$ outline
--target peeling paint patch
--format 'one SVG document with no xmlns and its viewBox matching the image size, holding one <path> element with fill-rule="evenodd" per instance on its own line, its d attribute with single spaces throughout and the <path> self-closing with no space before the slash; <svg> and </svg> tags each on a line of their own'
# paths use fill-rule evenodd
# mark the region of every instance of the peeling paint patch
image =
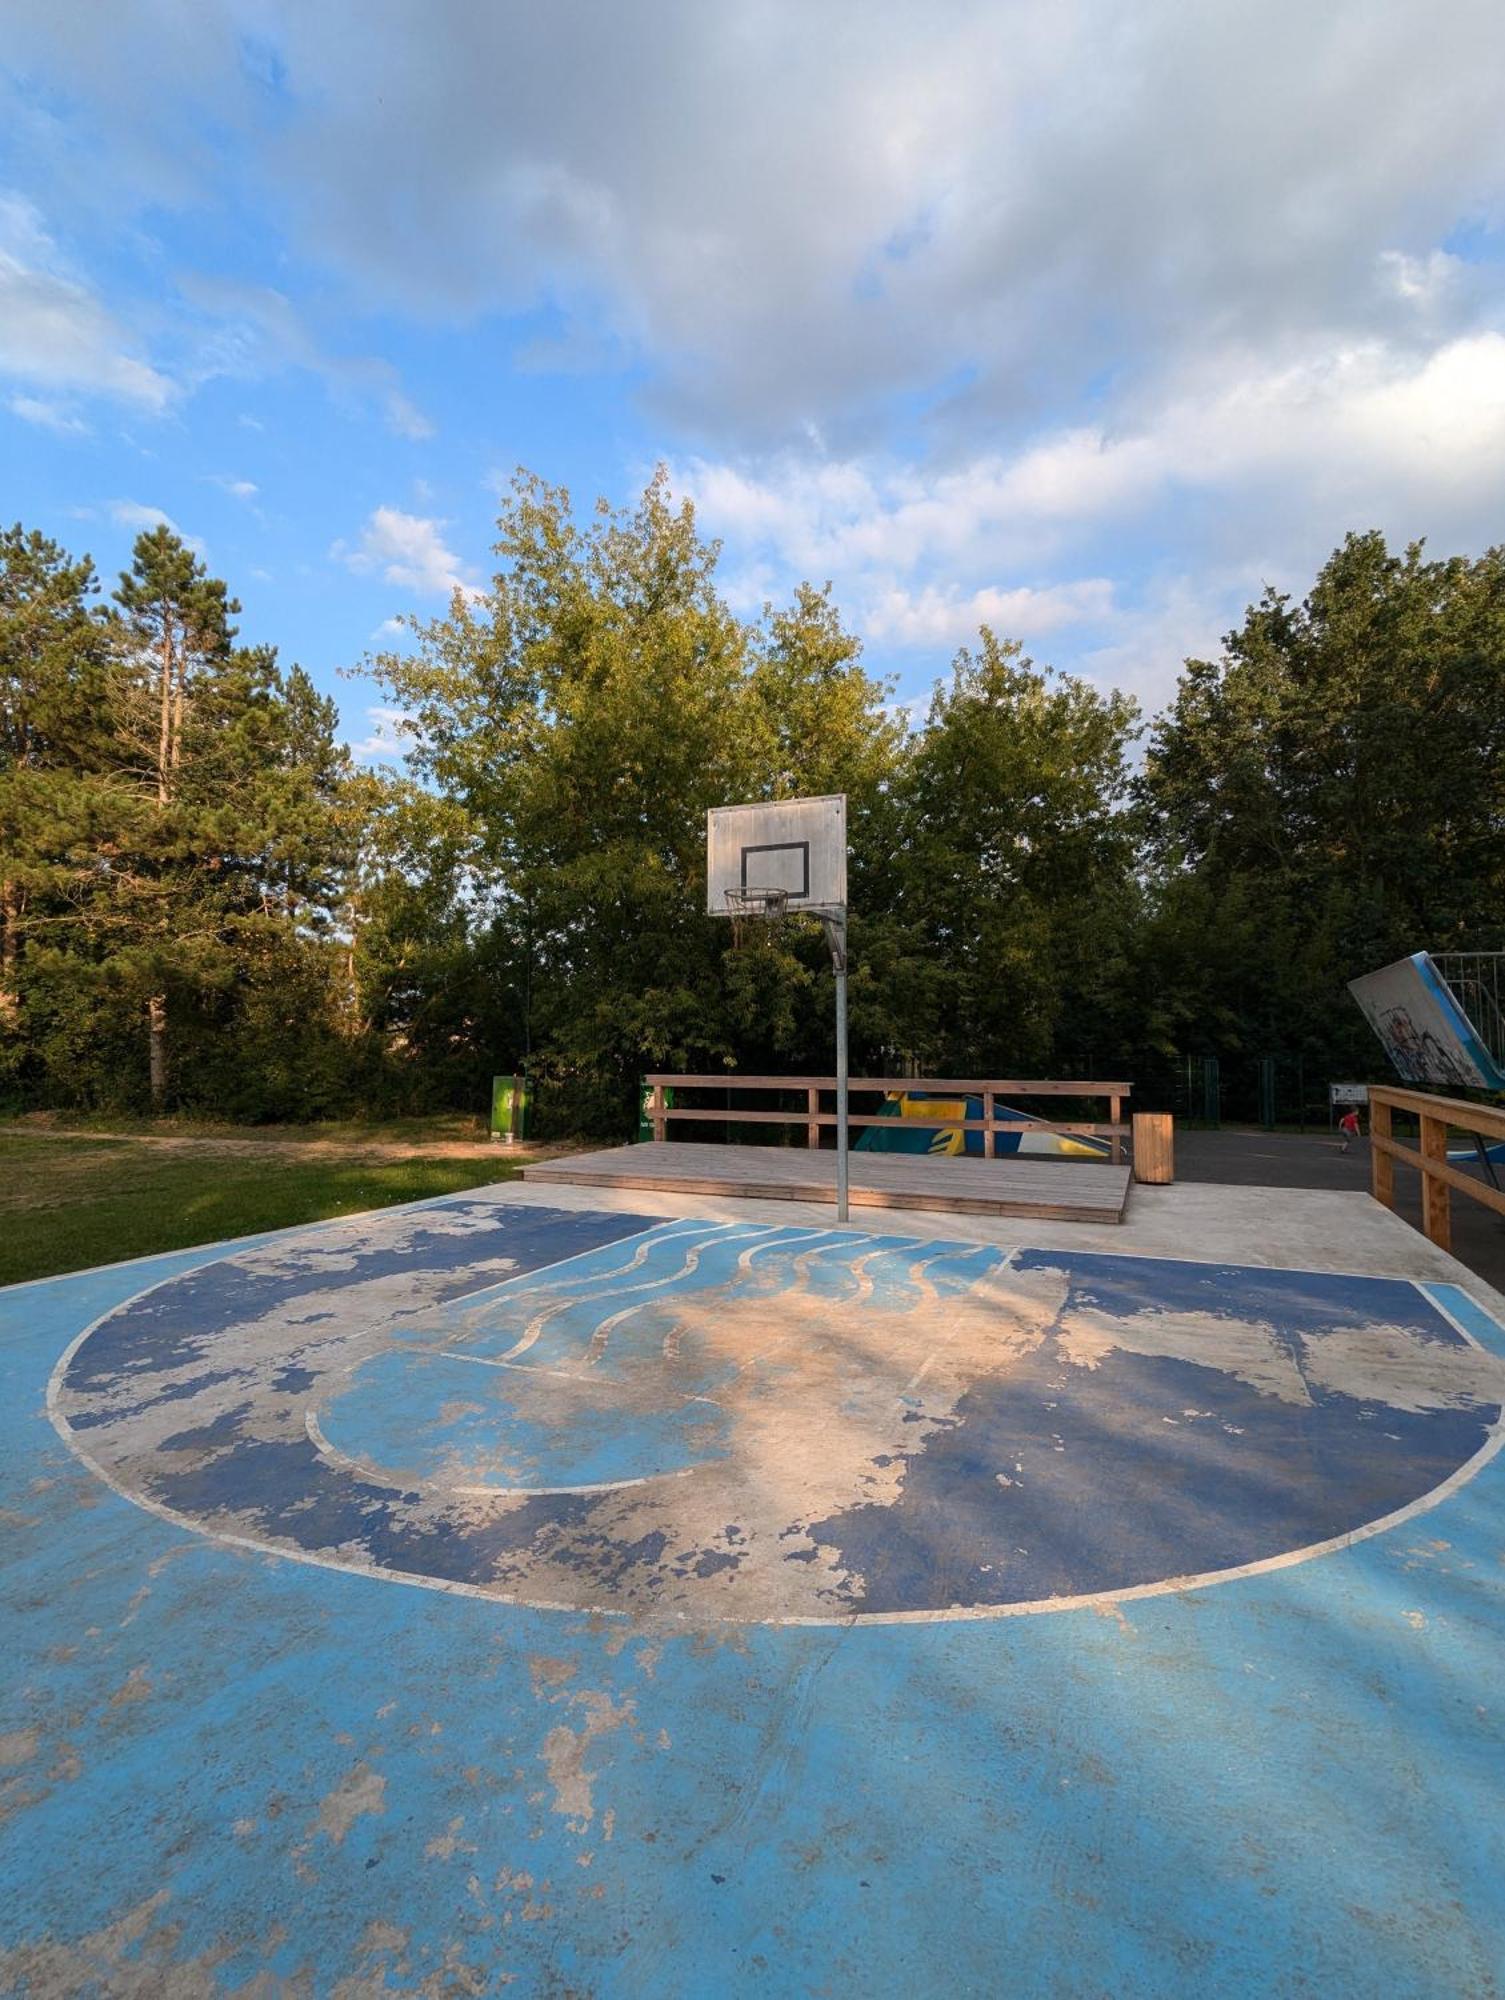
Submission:
<svg viewBox="0 0 1505 2000">
<path fill-rule="evenodd" d="M 630 1699 L 617 1703 L 605 1692 L 578 1692 L 567 1699 L 585 1711 L 585 1725 L 577 1730 L 561 1723 L 547 1733 L 540 1752 L 554 1795 L 550 1809 L 567 1819 L 573 1832 L 583 1832 L 594 1818 L 593 1773 L 586 1766 L 586 1753 L 596 1740 L 631 1721 L 635 1707 Z M 606 1825 L 605 1838 L 611 1839 L 611 1824 Z M 608 1821 L 615 1820 L 609 1810 Z"/>
<path fill-rule="evenodd" d="M 342 1843 L 356 1821 L 365 1816 L 385 1813 L 386 1778 L 366 1763 L 361 1761 L 320 1802 L 319 1811 L 309 1830 L 323 1832 L 336 1847 Z"/>
<path fill-rule="evenodd" d="M 217 1537 L 346 1569 L 544 1607 L 713 1624 L 964 1614 L 1152 1587 L 1322 1547 L 1416 1502 L 1482 1450 L 1505 1402 L 1505 1364 L 1468 1341 L 1418 1288 L 1401 1282 L 907 1239 L 848 1231 L 612 1216 L 477 1203 L 361 1222 L 322 1242 L 238 1253 L 108 1315 L 58 1370 L 53 1415 L 72 1443 L 123 1492 Z"/>
</svg>

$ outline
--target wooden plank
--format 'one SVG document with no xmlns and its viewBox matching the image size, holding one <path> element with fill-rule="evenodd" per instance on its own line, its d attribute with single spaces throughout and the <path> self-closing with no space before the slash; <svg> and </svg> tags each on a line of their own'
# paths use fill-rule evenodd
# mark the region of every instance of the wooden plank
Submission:
<svg viewBox="0 0 1505 2000">
<path fill-rule="evenodd" d="M 1109 1082 L 1044 1080 L 940 1079 L 912 1078 L 851 1078 L 848 1085 L 851 1090 L 892 1092 L 911 1091 L 978 1094 L 988 1091 L 1023 1095 L 1110 1096 L 1116 1092 L 1126 1097 L 1133 1093 L 1131 1082 Z M 799 1091 L 813 1087 L 826 1092 L 836 1089 L 835 1077 L 782 1076 L 752 1076 L 735 1073 L 704 1075 L 661 1073 L 644 1078 L 650 1084 L 696 1088 L 780 1090 Z"/>
<path fill-rule="evenodd" d="M 851 1201 L 855 1206 L 941 1211 L 1104 1223 L 1122 1222 L 1130 1179 L 1127 1168 L 1077 1175 L 1071 1163 L 876 1155 L 852 1158 Z M 656 1142 L 529 1164 L 524 1177 L 545 1182 L 676 1191 L 734 1198 L 831 1202 L 834 1198 L 834 1156 L 802 1150 Z"/>
<path fill-rule="evenodd" d="M 1109 1107 L 1110 1127 L 1113 1133 L 1111 1158 L 1115 1165 L 1123 1160 L 1122 1138 L 1118 1135 L 1122 1132 L 1121 1119 L 1121 1111 L 1122 1099 L 1121 1094 L 1116 1091 L 1110 1095 Z"/>
<path fill-rule="evenodd" d="M 1371 1111 L 1382 1105 L 1440 1119 L 1462 1131 L 1477 1132 L 1491 1138 L 1505 1138 L 1505 1108 L 1471 1104 L 1433 1094 L 1386 1086 L 1370 1086 Z"/>
<path fill-rule="evenodd" d="M 1438 1163 L 1447 1169 L 1447 1122 L 1443 1119 L 1422 1115 L 1420 1129 L 1421 1151 L 1423 1158 L 1422 1198 L 1424 1234 L 1435 1244 L 1447 1252 L 1451 1247 L 1450 1191 L 1445 1181 L 1434 1172 Z"/>
<path fill-rule="evenodd" d="M 1394 1208 L 1394 1160 L 1391 1152 L 1392 1134 L 1392 1111 L 1388 1103 L 1375 1100 L 1371 1094 L 1371 1163 L 1372 1193 L 1375 1199 L 1390 1208 Z"/>
<path fill-rule="evenodd" d="M 1073 1135 L 1128 1135 L 1129 1125 L 1100 1122 L 1053 1123 L 1043 1120 L 994 1120 L 990 1129 L 983 1119 L 905 1117 L 901 1120 L 890 1116 L 850 1114 L 847 1122 L 852 1126 L 929 1130 L 949 1130 L 1009 1132 L 1040 1131 Z M 744 1123 L 793 1125 L 809 1121 L 820 1127 L 835 1127 L 839 1122 L 838 1114 L 817 1112 L 812 1119 L 808 1111 L 775 1112 L 670 1108 L 663 1114 L 668 1122 Z"/>
<path fill-rule="evenodd" d="M 947 1192 L 940 1195 L 923 1189 L 882 1189 L 852 1183 L 848 1190 L 850 1206 L 1098 1223 L 1122 1223 L 1122 1208 L 1028 1198 L 1023 1195 L 999 1198 Z M 821 1184 L 742 1183 L 732 1186 L 718 1177 L 689 1178 L 671 1169 L 630 1175 L 608 1171 L 563 1173 L 550 1164 L 525 1169 L 525 1179 L 548 1183 L 597 1186 L 628 1190 L 636 1188 L 748 1200 L 758 1199 L 834 1203 L 834 1190 Z"/>
<path fill-rule="evenodd" d="M 812 1086 L 807 1090 L 807 1122 L 806 1143 L 809 1150 L 818 1150 L 820 1145 L 820 1115 L 819 1090 Z"/>
<path fill-rule="evenodd" d="M 1495 1212 L 1505 1215 L 1505 1189 L 1498 1189 L 1454 1167 L 1443 1158 L 1426 1158 L 1414 1148 L 1372 1131 L 1370 1143 L 1373 1154 L 1385 1156 L 1422 1171 L 1433 1179 L 1469 1196 Z"/>
</svg>

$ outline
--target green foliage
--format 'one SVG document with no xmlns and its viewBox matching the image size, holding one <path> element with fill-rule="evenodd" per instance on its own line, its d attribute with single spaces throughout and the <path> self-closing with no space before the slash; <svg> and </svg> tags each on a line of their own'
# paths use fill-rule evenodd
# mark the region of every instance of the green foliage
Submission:
<svg viewBox="0 0 1505 2000">
<path fill-rule="evenodd" d="M 1304 604 L 1270 591 L 1228 638 L 1220 661 L 1189 661 L 1173 707 L 1154 729 L 1141 792 L 1160 883 L 1153 932 L 1159 952 L 1176 963 L 1177 1019 L 1163 1019 L 1164 1039 L 1196 1035 L 1209 1051 L 1348 1052 L 1357 1064 L 1374 1060 L 1367 1031 L 1343 988 L 1347 979 L 1418 949 L 1500 949 L 1505 940 L 1505 552 L 1429 562 L 1418 544 L 1396 557 L 1374 533 L 1350 536 L 1324 567 Z"/>
<path fill-rule="evenodd" d="M 0 801 L 9 1080 L 25 1096 L 61 1103 L 228 1103 L 246 1115 L 285 1115 L 304 1099 L 336 1105 L 349 1088 L 348 1070 L 319 1087 L 340 1031 L 328 945 L 358 829 L 345 801 L 346 758 L 334 745 L 335 709 L 296 667 L 284 675 L 270 647 L 238 648 L 229 618 L 239 607 L 168 528 L 141 535 L 110 612 L 93 606 L 93 570 L 17 529 L 0 544 L 0 652 L 6 671 Z"/>
<path fill-rule="evenodd" d="M 705 810 L 729 801 L 842 791 L 849 801 L 854 1066 L 1007 1074 L 1147 1074 L 1189 1055 L 1277 1056 L 1368 1071 L 1376 1059 L 1344 981 L 1414 948 L 1505 946 L 1505 553 L 1442 561 L 1350 536 L 1301 604 L 1267 593 L 1214 661 L 1191 661 L 1134 777 L 1134 705 L 1036 664 L 989 630 L 957 657 L 917 727 L 871 674 L 827 590 L 806 585 L 752 621 L 735 616 L 717 589 L 717 552 L 659 475 L 632 508 L 577 515 L 567 493 L 520 473 L 500 512 L 494 578 L 366 667 L 412 724 L 409 774 L 355 772 L 335 740 L 335 707 L 267 646 L 241 644 L 230 590 L 166 527 L 143 535 L 109 605 L 89 563 L 16 526 L 0 543 L 0 1098 L 125 1111 L 155 1103 L 245 1120 L 423 1113 L 485 1103 L 493 1073 L 528 1066 L 547 1130 L 626 1134 L 642 1069 L 825 1071 L 830 1061 L 831 967 L 813 923 L 756 930 L 742 947 L 703 909 Z"/>
<path fill-rule="evenodd" d="M 1125 906 L 1132 900 L 1133 841 L 1122 809 L 1136 709 L 1121 695 L 1102 696 L 1085 683 L 1037 670 L 1017 646 L 983 630 L 979 651 L 958 654 L 950 685 L 937 688 L 908 772 L 897 874 L 897 907 L 910 957 L 918 957 L 907 1007 L 892 1010 L 907 1030 L 906 1045 L 931 1068 L 1041 1075 L 1069 1040 L 1102 1046 L 1105 988 L 1121 977 Z"/>
</svg>

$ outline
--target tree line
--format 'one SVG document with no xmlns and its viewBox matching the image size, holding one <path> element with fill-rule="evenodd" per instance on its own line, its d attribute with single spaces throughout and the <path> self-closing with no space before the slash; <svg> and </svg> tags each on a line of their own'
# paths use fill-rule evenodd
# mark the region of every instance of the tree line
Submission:
<svg viewBox="0 0 1505 2000">
<path fill-rule="evenodd" d="M 0 536 L 0 1103 L 309 1118 L 480 1106 L 491 1074 L 523 1066 L 551 1084 L 562 1123 L 620 1130 L 642 1069 L 821 1071 L 829 1065 L 830 973 L 818 931 L 795 922 L 742 944 L 704 910 L 704 812 L 715 803 L 841 791 L 849 799 L 853 1067 L 935 1073 L 1154 1076 L 1189 1055 L 1305 1061 L 1333 1075 L 1383 1073 L 1345 980 L 1412 950 L 1505 947 L 1505 551 L 1439 560 L 1350 534 L 1300 601 L 1269 590 L 1212 660 L 1187 660 L 1171 707 L 1147 724 L 1127 697 L 1040 666 L 992 630 L 958 653 L 919 716 L 868 670 L 829 590 L 807 584 L 754 620 L 735 616 L 717 584 L 717 550 L 658 476 L 633 507 L 579 516 L 566 492 L 520 474 L 499 514 L 495 578 L 363 665 L 411 731 L 405 771 L 358 771 L 338 741 L 336 707 L 268 644 L 242 642 L 230 589 L 166 526 L 144 533 L 108 598 L 90 561 L 19 525 Z"/>
</svg>

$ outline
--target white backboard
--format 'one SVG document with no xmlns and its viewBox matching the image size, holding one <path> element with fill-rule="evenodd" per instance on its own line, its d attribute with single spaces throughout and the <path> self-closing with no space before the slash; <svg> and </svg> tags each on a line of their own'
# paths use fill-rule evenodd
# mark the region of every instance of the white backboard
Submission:
<svg viewBox="0 0 1505 2000">
<path fill-rule="evenodd" d="M 788 895 L 787 909 L 845 909 L 847 897 L 846 795 L 830 796 L 713 808 L 707 814 L 707 856 L 708 912 L 714 915 L 732 914 L 727 892 L 778 890 Z"/>
</svg>

